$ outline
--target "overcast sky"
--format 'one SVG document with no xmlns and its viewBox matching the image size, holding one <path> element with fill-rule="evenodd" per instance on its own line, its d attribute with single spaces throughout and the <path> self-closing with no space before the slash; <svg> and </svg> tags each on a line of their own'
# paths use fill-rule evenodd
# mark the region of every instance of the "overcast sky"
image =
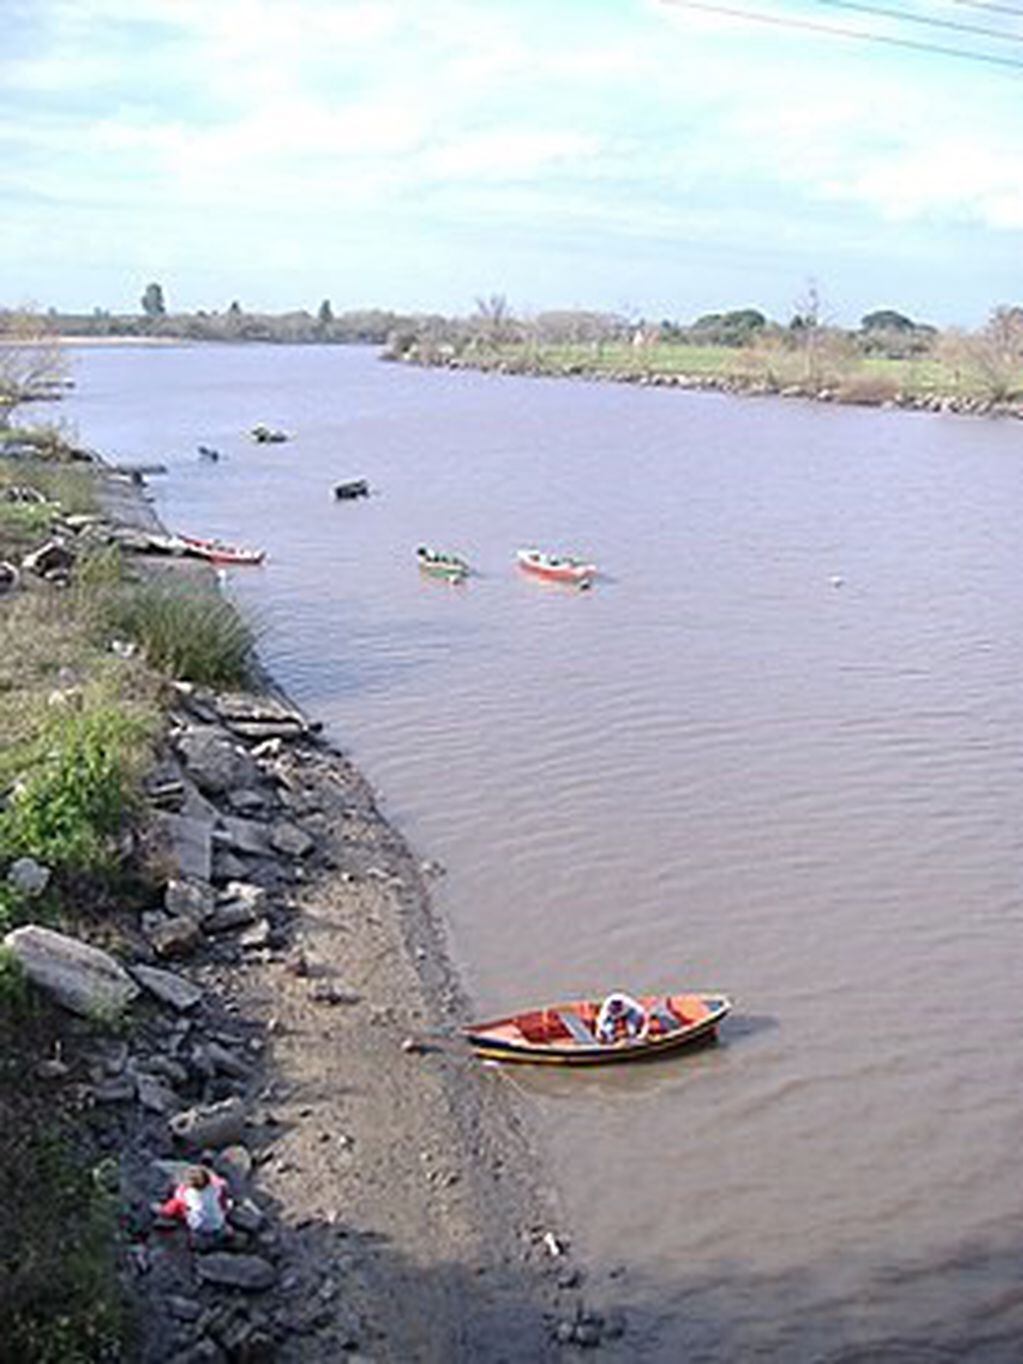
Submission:
<svg viewBox="0 0 1023 1364">
<path fill-rule="evenodd" d="M 853 322 L 874 306 L 896 306 L 923 320 L 976 326 L 996 304 L 1023 301 L 1023 0 L 874 0 L 874 8 L 994 30 L 1002 39 L 926 26 L 822 0 L 721 0 L 731 10 L 988 55 L 1004 65 L 699 10 L 670 0 L 3 0 L 0 107 L 0 303 L 135 311 L 147 280 L 162 283 L 170 309 L 310 307 L 329 296 L 336 311 L 365 305 L 469 313 L 477 295 L 504 293 L 517 313 L 576 306 L 687 320 L 705 311 L 752 305 L 786 321 L 812 276 L 837 321 Z"/>
</svg>

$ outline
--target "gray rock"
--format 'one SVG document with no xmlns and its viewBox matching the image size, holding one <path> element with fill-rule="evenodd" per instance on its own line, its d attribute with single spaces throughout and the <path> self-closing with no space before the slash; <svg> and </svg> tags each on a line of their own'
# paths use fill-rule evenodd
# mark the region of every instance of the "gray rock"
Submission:
<svg viewBox="0 0 1023 1364">
<path fill-rule="evenodd" d="M 189 1079 L 189 1073 L 185 1065 L 169 1056 L 155 1055 L 148 1058 L 146 1062 L 147 1071 L 168 1080 L 172 1085 L 183 1086 L 187 1084 Z"/>
<path fill-rule="evenodd" d="M 172 1294 L 163 1299 L 168 1312 L 175 1320 L 190 1322 L 197 1321 L 202 1311 L 201 1305 L 197 1300 L 179 1295 Z"/>
<path fill-rule="evenodd" d="M 123 1103 L 132 1101 L 135 1097 L 135 1084 L 133 1080 L 127 1077 L 104 1080 L 92 1087 L 92 1097 L 97 1104 Z"/>
<path fill-rule="evenodd" d="M 196 1006 L 202 998 L 203 992 L 200 988 L 180 975 L 153 967 L 138 964 L 132 967 L 132 973 L 141 984 L 162 1002 L 181 1012 L 188 1010 Z"/>
<path fill-rule="evenodd" d="M 218 1154 L 214 1162 L 214 1168 L 236 1187 L 242 1186 L 251 1175 L 253 1168 L 253 1157 L 247 1147 L 240 1143 L 236 1143 L 223 1148 Z"/>
<path fill-rule="evenodd" d="M 197 725 L 189 728 L 177 739 L 177 748 L 184 760 L 187 771 L 202 791 L 213 794 L 219 794 L 235 788 L 254 785 L 258 778 L 258 769 L 252 757 L 223 730 L 216 726 Z"/>
<path fill-rule="evenodd" d="M 245 1078 L 250 1074 L 251 1068 L 247 1063 L 226 1047 L 215 1041 L 210 1041 L 204 1049 L 206 1057 L 215 1072 L 241 1078 Z"/>
<path fill-rule="evenodd" d="M 252 815 L 263 811 L 267 804 L 267 799 L 262 792 L 252 789 L 237 789 L 229 792 L 227 798 L 232 809 L 239 815 Z"/>
<path fill-rule="evenodd" d="M 14 861 L 8 870 L 7 881 L 16 891 L 32 899 L 44 892 L 49 883 L 52 874 L 49 868 L 37 862 L 32 857 L 23 857 Z"/>
<path fill-rule="evenodd" d="M 254 949 L 267 946 L 271 939 L 271 926 L 267 918 L 262 918 L 241 933 L 238 940 L 240 946 L 247 949 Z"/>
<path fill-rule="evenodd" d="M 212 834 L 213 824 L 210 818 L 164 812 L 156 812 L 153 817 L 157 837 L 178 876 L 201 882 L 210 880 L 212 868 Z"/>
<path fill-rule="evenodd" d="M 250 1198 L 244 1198 L 235 1203 L 230 1212 L 229 1219 L 232 1224 L 240 1230 L 250 1234 L 258 1232 L 265 1222 L 265 1216 L 261 1209 Z"/>
<path fill-rule="evenodd" d="M 214 839 L 236 851 L 253 856 L 266 856 L 270 854 L 270 832 L 267 825 L 258 821 L 235 816 L 221 815 L 213 835 Z"/>
<path fill-rule="evenodd" d="M 25 925 L 7 934 L 3 942 L 20 963 L 26 977 L 68 1010 L 86 1017 L 118 1015 L 139 993 L 139 986 L 111 956 L 97 948 L 38 925 Z"/>
<path fill-rule="evenodd" d="M 296 858 L 303 858 L 315 847 L 315 841 L 311 835 L 299 826 L 288 821 L 279 821 L 273 825 L 270 834 L 270 841 L 274 849 L 285 855 Z"/>
<path fill-rule="evenodd" d="M 175 1093 L 158 1079 L 150 1075 L 140 1074 L 136 1078 L 137 1093 L 140 1104 L 148 1110 L 160 1114 L 166 1114 L 176 1109 L 180 1101 Z"/>
<path fill-rule="evenodd" d="M 230 881 L 225 888 L 213 913 L 206 926 L 212 931 L 224 931 L 252 923 L 257 919 L 267 900 L 267 891 L 262 887 L 242 881 Z"/>
<path fill-rule="evenodd" d="M 166 917 L 159 922 L 148 924 L 145 929 L 147 938 L 160 957 L 184 956 L 192 952 L 200 940 L 201 932 L 195 920 L 185 916 Z"/>
<path fill-rule="evenodd" d="M 245 1131 L 246 1107 L 239 1097 L 234 1096 L 218 1103 L 193 1107 L 175 1114 L 169 1121 L 169 1127 L 173 1136 L 183 1144 L 195 1149 L 223 1147 L 239 1141 Z"/>
<path fill-rule="evenodd" d="M 168 880 L 164 896 L 164 905 L 167 913 L 175 917 L 180 916 L 191 918 L 201 923 L 211 914 L 215 906 L 215 891 L 208 881 L 184 878 Z"/>
<path fill-rule="evenodd" d="M 278 1275 L 272 1264 L 258 1256 L 225 1252 L 215 1252 L 197 1257 L 196 1266 L 199 1276 L 203 1281 L 247 1291 L 262 1291 L 272 1287 Z"/>
</svg>

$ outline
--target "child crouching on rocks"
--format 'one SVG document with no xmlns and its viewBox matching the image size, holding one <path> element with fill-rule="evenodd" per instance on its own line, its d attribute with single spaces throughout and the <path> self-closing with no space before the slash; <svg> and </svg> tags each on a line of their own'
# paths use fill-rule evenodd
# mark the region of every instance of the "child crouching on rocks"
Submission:
<svg viewBox="0 0 1023 1364">
<path fill-rule="evenodd" d="M 173 1221 L 182 1221 L 188 1227 L 191 1244 L 199 1248 L 216 1243 L 232 1233 L 226 1219 L 230 1204 L 226 1181 L 203 1165 L 190 1168 L 167 1201 L 152 1205 L 152 1211 L 160 1218 Z"/>
</svg>

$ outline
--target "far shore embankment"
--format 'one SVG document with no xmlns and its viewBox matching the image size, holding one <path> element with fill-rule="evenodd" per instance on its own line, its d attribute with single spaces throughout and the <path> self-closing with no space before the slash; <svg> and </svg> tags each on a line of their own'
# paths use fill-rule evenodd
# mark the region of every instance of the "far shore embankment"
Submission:
<svg viewBox="0 0 1023 1364">
<path fill-rule="evenodd" d="M 724 347 L 657 346 L 652 348 L 495 346 L 452 352 L 451 348 L 413 345 L 402 351 L 386 350 L 383 359 L 451 371 L 468 370 L 499 375 L 617 383 L 657 389 L 729 394 L 736 397 L 798 399 L 823 403 L 909 411 L 1023 419 L 1023 370 L 1018 391 L 1008 397 L 989 390 L 978 379 L 928 359 L 904 361 L 870 359 L 853 365 L 807 369 L 807 362 L 799 356 L 784 355 L 773 365 Z"/>
</svg>

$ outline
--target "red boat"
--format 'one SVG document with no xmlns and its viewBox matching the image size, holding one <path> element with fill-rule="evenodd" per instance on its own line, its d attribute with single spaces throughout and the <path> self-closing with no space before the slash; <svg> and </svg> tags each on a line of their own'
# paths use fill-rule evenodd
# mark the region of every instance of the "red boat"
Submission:
<svg viewBox="0 0 1023 1364">
<path fill-rule="evenodd" d="M 517 551 L 518 563 L 524 570 L 547 580 L 574 584 L 581 587 L 588 587 L 597 572 L 596 565 L 572 556 L 551 554 L 532 548 L 524 548 Z"/>
<path fill-rule="evenodd" d="M 204 559 L 217 565 L 258 565 L 264 561 L 265 551 L 258 549 L 251 549 L 226 543 L 216 539 L 206 539 L 183 535 L 176 537 L 181 543 L 184 552 Z"/>
<path fill-rule="evenodd" d="M 731 1001 L 723 995 L 683 994 L 641 996 L 639 1000 L 649 1020 L 645 1035 L 606 1043 L 596 1039 L 595 1026 L 601 1005 L 601 1000 L 578 1000 L 524 1011 L 507 1017 L 469 1025 L 463 1030 L 472 1047 L 482 1056 L 495 1060 L 570 1065 L 585 1065 L 630 1061 L 660 1055 L 714 1036 L 719 1023 L 731 1010 Z"/>
</svg>

